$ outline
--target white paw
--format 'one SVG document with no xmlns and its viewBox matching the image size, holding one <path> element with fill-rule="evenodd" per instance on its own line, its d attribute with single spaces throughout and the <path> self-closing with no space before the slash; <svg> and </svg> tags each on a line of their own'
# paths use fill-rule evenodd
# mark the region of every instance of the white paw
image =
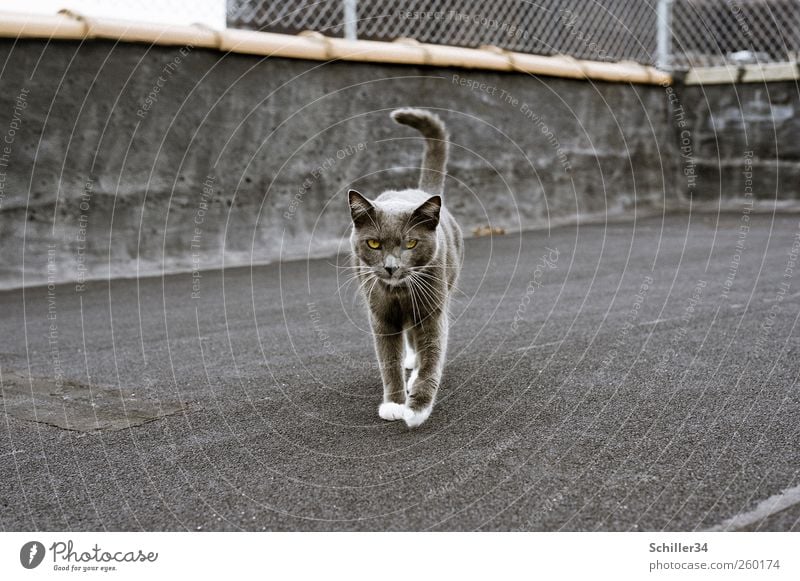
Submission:
<svg viewBox="0 0 800 581">
<path fill-rule="evenodd" d="M 409 349 L 407 349 L 405 354 L 404 361 L 403 365 L 406 370 L 414 370 L 417 366 L 418 360 L 417 362 L 417 357 L 416 352 Z"/>
<path fill-rule="evenodd" d="M 382 419 L 390 421 L 398 420 L 404 418 L 404 410 L 406 409 L 404 405 L 391 402 L 384 402 L 379 407 L 379 415 Z"/>
<path fill-rule="evenodd" d="M 427 420 L 432 410 L 432 405 L 417 412 L 408 407 L 403 406 L 403 418 L 407 425 L 412 428 L 417 427 Z"/>
</svg>

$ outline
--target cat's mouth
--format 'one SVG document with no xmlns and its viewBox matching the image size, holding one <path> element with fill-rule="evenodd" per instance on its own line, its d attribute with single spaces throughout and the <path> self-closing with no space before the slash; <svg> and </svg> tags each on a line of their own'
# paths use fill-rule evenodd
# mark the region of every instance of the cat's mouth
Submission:
<svg viewBox="0 0 800 581">
<path fill-rule="evenodd" d="M 379 276 L 379 280 L 386 285 L 390 287 L 399 287 L 405 285 L 406 281 L 404 276 L 398 277 L 394 276 L 388 277 L 390 276 Z"/>
</svg>

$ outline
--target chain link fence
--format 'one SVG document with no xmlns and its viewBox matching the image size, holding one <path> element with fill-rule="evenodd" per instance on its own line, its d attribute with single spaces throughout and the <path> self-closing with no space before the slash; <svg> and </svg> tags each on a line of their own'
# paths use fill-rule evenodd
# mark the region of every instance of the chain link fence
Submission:
<svg viewBox="0 0 800 581">
<path fill-rule="evenodd" d="M 514 51 L 545 55 L 565 55 L 588 60 L 613 61 L 629 60 L 679 70 L 691 67 L 748 62 L 779 62 L 796 59 L 800 45 L 800 2 L 792 0 L 500 0 L 491 3 L 474 0 L 325 0 L 315 2 L 307 0 L 228 0 L 228 26 L 294 34 L 306 30 L 313 30 L 331 36 L 390 41 L 399 38 L 412 38 L 421 42 L 469 47 L 492 45 Z"/>
<path fill-rule="evenodd" d="M 672 11 L 672 63 L 675 68 L 732 64 L 796 61 L 800 50 L 800 1 L 791 0 L 675 0 Z"/>
</svg>

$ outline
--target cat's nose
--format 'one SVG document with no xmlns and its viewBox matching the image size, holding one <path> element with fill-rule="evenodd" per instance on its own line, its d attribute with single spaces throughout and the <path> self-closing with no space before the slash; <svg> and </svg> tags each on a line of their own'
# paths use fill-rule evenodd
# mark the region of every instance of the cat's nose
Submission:
<svg viewBox="0 0 800 581">
<path fill-rule="evenodd" d="M 385 266 L 385 269 L 389 276 L 392 276 L 397 269 L 399 267 L 393 266 Z"/>
</svg>

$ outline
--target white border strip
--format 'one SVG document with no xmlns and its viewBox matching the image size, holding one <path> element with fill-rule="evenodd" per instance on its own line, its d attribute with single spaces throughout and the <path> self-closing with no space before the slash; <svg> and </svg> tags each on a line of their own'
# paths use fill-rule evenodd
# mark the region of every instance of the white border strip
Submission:
<svg viewBox="0 0 800 581">
<path fill-rule="evenodd" d="M 700 85 L 762 82 L 790 81 L 800 79 L 800 70 L 797 62 L 787 62 L 783 63 L 764 63 L 735 66 L 701 67 L 690 69 L 684 80 L 685 85 Z"/>
</svg>

